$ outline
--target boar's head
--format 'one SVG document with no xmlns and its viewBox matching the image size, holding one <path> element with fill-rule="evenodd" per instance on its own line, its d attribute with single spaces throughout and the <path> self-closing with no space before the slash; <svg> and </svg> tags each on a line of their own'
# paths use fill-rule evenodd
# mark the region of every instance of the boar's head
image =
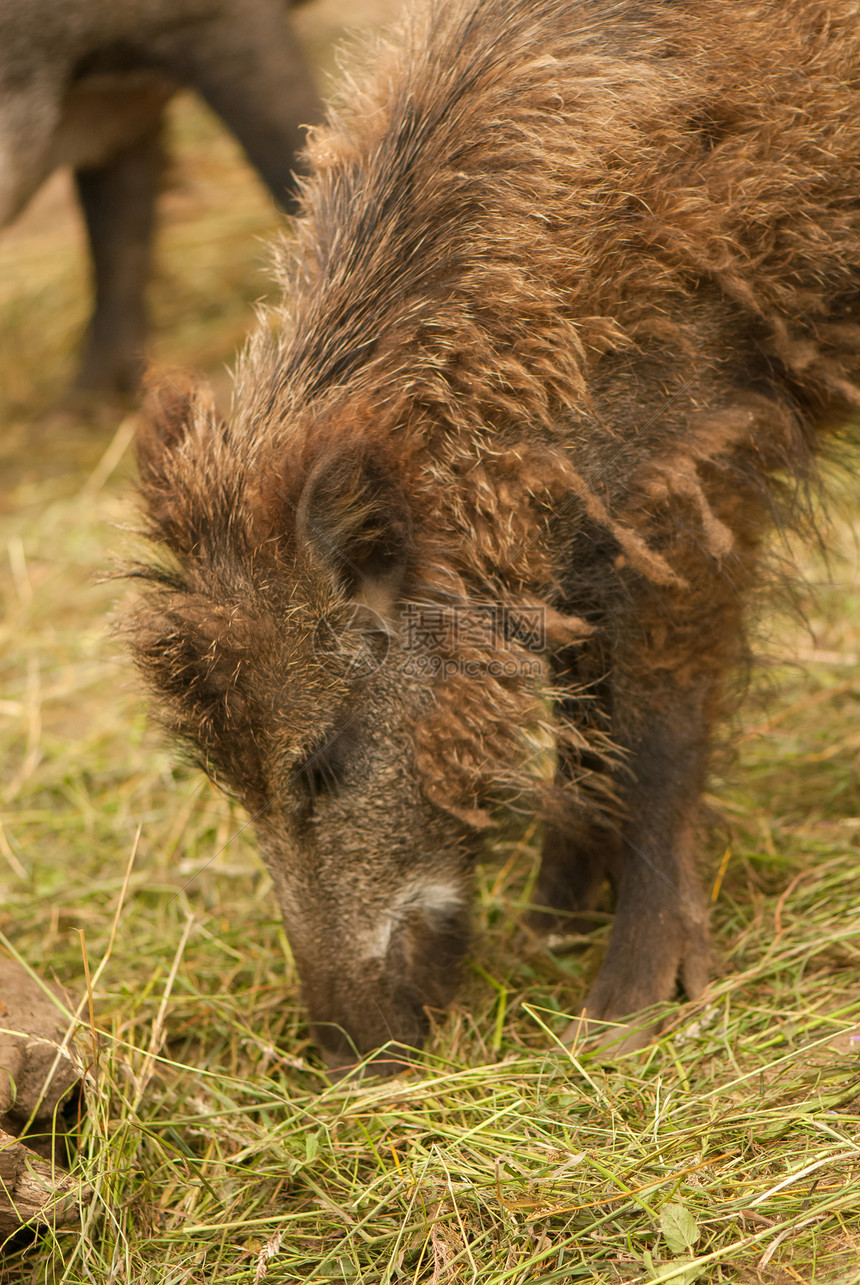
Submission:
<svg viewBox="0 0 860 1285">
<path fill-rule="evenodd" d="M 429 798 L 416 767 L 415 726 L 432 697 L 428 679 L 406 662 L 396 616 L 412 557 L 414 519 L 402 477 L 382 450 L 360 436 L 344 443 L 321 427 L 275 447 L 243 436 L 240 448 L 203 389 L 169 383 L 152 395 L 137 447 L 149 536 L 163 549 L 159 564 L 136 569 L 148 585 L 129 621 L 135 659 L 160 698 L 165 722 L 213 779 L 241 800 L 253 819 L 301 976 L 314 1033 L 332 1065 L 344 1065 L 385 1044 L 419 1046 L 427 1029 L 427 1009 L 444 1005 L 452 994 L 466 943 L 475 827 Z"/>
</svg>

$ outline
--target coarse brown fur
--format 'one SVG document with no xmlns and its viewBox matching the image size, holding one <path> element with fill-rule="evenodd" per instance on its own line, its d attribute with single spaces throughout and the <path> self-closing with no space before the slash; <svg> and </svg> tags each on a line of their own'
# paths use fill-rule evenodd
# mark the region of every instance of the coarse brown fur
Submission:
<svg viewBox="0 0 860 1285">
<path fill-rule="evenodd" d="M 170 383 L 158 394 L 139 446 L 151 536 L 170 551 L 130 622 L 137 662 L 164 699 L 167 722 L 253 811 L 320 1037 L 335 1061 L 392 1039 L 419 1042 L 426 1006 L 446 1001 L 465 945 L 465 907 L 477 836 L 499 799 L 540 808 L 548 819 L 538 894 L 543 923 L 592 906 L 607 873 L 618 903 L 609 952 L 586 1005 L 589 1016 L 613 1020 L 707 981 L 706 920 L 693 857 L 698 806 L 727 675 L 744 653 L 743 615 L 763 539 L 792 478 L 807 477 L 818 437 L 860 408 L 860 5 L 846 1 L 626 3 L 615 0 L 460 0 L 426 5 L 379 55 L 375 73 L 314 137 L 298 245 L 282 251 L 283 308 L 261 324 L 240 367 L 229 425 L 218 419 L 204 389 Z M 556 743 L 555 787 L 534 765 Z M 520 625 L 544 612 L 541 646 Z M 416 659 L 405 633 L 417 620 L 424 651 Z"/>
</svg>

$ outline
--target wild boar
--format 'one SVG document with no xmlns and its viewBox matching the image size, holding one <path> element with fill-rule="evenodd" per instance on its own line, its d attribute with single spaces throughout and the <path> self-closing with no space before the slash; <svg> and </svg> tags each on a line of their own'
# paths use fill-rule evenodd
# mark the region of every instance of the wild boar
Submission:
<svg viewBox="0 0 860 1285">
<path fill-rule="evenodd" d="M 296 194 L 294 171 L 304 139 L 303 126 L 317 119 L 320 109 L 311 75 L 289 21 L 287 0 L 141 0 L 6 0 L 0 8 L 0 228 L 15 218 L 48 175 L 60 164 L 73 166 L 91 249 L 95 302 L 77 382 L 80 387 L 125 393 L 136 387 L 145 364 L 146 315 L 144 297 L 149 274 L 157 188 L 162 165 L 161 137 L 165 104 L 180 85 L 196 89 L 233 132 L 279 204 L 292 213 Z"/>
<path fill-rule="evenodd" d="M 313 136 L 297 246 L 281 253 L 284 304 L 261 322 L 239 366 L 230 418 L 221 419 L 204 384 L 170 378 L 153 392 L 138 447 L 148 535 L 163 549 L 128 623 L 137 663 L 160 698 L 167 724 L 251 813 L 298 965 L 314 1033 L 335 1067 L 385 1044 L 419 1046 L 431 1010 L 451 998 L 467 943 L 471 876 L 480 838 L 504 810 L 534 808 L 547 819 L 535 917 L 544 924 L 589 909 L 609 876 L 617 906 L 607 954 L 584 1006 L 589 1018 L 615 1021 L 707 983 L 707 918 L 696 866 L 695 836 L 714 729 L 724 714 L 727 677 L 745 654 L 744 612 L 773 516 L 790 511 L 791 480 L 810 476 L 819 429 L 837 426 L 860 406 L 860 21 L 850 0 L 619 2 L 615 0 L 451 0 L 411 15 L 374 70 Z M 533 769 L 550 736 L 555 744 L 555 782 Z"/>
</svg>

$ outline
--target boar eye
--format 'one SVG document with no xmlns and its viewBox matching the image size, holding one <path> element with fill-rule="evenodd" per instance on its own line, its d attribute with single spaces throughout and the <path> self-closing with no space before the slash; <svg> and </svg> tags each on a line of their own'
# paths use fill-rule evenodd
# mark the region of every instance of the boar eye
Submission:
<svg viewBox="0 0 860 1285">
<path fill-rule="evenodd" d="M 348 754 L 348 740 L 344 731 L 331 733 L 314 744 L 296 765 L 294 769 L 292 779 L 305 788 L 312 804 L 321 797 L 332 794 L 336 791 L 342 780 Z"/>
</svg>

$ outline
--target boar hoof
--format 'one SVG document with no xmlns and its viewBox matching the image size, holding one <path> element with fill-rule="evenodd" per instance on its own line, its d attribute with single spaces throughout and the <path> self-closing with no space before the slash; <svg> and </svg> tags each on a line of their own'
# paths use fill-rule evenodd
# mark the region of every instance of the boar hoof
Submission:
<svg viewBox="0 0 860 1285">
<path fill-rule="evenodd" d="M 680 986 L 689 999 L 696 999 L 708 983 L 710 955 L 704 923 L 678 924 L 675 934 L 665 934 L 659 953 L 645 959 L 637 952 L 613 951 L 612 946 L 583 1007 L 582 1016 L 569 1024 L 562 1037 L 565 1043 L 587 1043 L 597 1050 L 614 1055 L 622 1055 L 645 1047 L 661 1033 L 662 1021 L 648 1011 L 675 998 Z"/>
</svg>

